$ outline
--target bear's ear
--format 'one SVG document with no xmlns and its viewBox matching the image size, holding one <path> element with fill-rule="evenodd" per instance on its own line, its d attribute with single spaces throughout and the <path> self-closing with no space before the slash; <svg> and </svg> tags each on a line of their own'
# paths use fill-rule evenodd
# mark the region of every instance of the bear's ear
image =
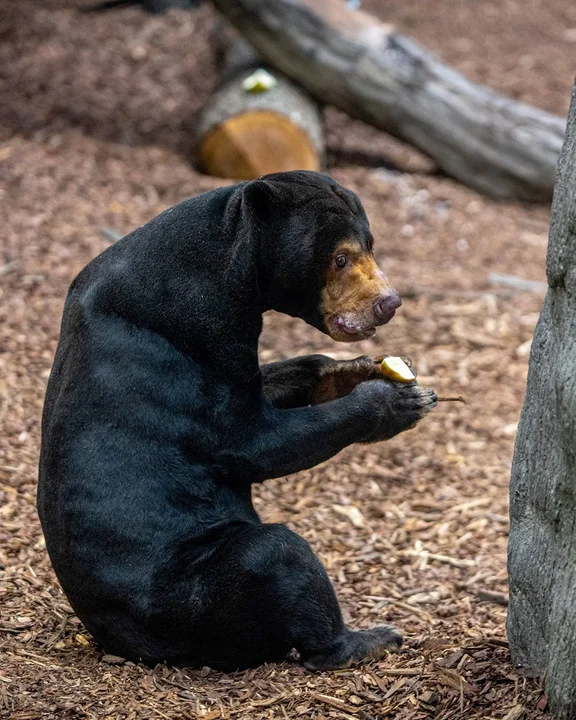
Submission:
<svg viewBox="0 0 576 720">
<path fill-rule="evenodd" d="M 278 206 L 281 201 L 281 193 L 269 183 L 262 179 L 258 179 L 249 182 L 243 187 L 242 199 L 243 205 L 251 217 L 263 221 L 267 220 L 278 211 Z"/>
</svg>

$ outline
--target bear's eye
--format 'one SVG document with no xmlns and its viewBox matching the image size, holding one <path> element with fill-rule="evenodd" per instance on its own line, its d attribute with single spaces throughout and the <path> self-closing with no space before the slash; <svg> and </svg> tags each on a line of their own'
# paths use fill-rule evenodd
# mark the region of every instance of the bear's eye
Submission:
<svg viewBox="0 0 576 720">
<path fill-rule="evenodd" d="M 335 262 L 336 266 L 341 269 L 341 268 L 345 267 L 347 263 L 347 259 L 346 255 L 342 254 L 340 254 L 336 257 Z"/>
</svg>

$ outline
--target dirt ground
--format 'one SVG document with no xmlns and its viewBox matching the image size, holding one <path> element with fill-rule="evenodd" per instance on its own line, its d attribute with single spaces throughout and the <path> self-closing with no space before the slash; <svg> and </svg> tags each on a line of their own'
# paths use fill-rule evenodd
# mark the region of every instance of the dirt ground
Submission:
<svg viewBox="0 0 576 720">
<path fill-rule="evenodd" d="M 338 345 L 299 321 L 272 314 L 267 319 L 260 352 L 264 362 L 314 351 L 349 357 L 364 353 L 410 354 L 419 368 L 420 382 L 449 395 L 464 395 L 470 405 L 443 403 L 415 429 L 385 444 L 350 448 L 321 467 L 255 488 L 255 502 L 264 520 L 284 522 L 308 539 L 329 571 L 351 626 L 393 622 L 406 633 L 405 651 L 361 668 L 312 675 L 293 662 L 236 674 L 109 663 L 72 613 L 50 569 L 35 509 L 36 472 L 43 393 L 57 341 L 63 298 L 74 275 L 108 244 L 99 231 L 108 227 L 124 233 L 182 199 L 220 184 L 196 172 L 191 161 L 195 118 L 216 81 L 208 35 L 213 16 L 210 7 L 152 18 L 132 9 L 100 16 L 78 15 L 74 0 L 3 0 L 0 10 L 0 439 L 0 715 L 11 720 L 87 719 L 358 718 L 529 720 L 546 718 L 546 698 L 537 681 L 511 665 L 505 634 L 507 491 L 515 431 L 524 393 L 529 344 L 542 300 L 540 293 L 519 293 L 489 284 L 489 272 L 508 273 L 543 282 L 549 208 L 494 202 L 430 172 L 432 166 L 416 152 L 330 109 L 325 112 L 332 174 L 361 195 L 372 222 L 379 260 L 405 299 L 401 312 L 375 339 L 352 346 Z M 576 8 L 569 0 L 430 0 L 424 5 L 414 0 L 366 0 L 363 7 L 396 24 L 475 80 L 559 114 L 566 113 L 572 83 Z"/>
</svg>

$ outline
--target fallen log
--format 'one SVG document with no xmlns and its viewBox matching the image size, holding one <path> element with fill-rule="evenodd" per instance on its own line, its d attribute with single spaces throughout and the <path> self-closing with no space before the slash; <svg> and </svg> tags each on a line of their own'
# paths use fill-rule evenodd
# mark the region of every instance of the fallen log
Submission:
<svg viewBox="0 0 576 720">
<path fill-rule="evenodd" d="M 232 29 L 219 24 L 214 36 L 222 77 L 221 84 L 201 116 L 198 127 L 198 162 L 203 171 L 213 176 L 249 180 L 271 172 L 300 169 L 317 170 L 321 168 L 324 150 L 321 117 L 315 101 L 288 79 L 271 68 L 260 59 L 249 44 Z"/>
<path fill-rule="evenodd" d="M 347 7 L 342 0 L 213 0 L 213 4 L 250 42 L 261 56 L 277 69 L 299 83 L 315 97 L 414 145 L 433 159 L 443 172 L 476 189 L 493 196 L 534 201 L 548 200 L 552 195 L 556 164 L 564 137 L 565 121 L 559 117 L 497 94 L 486 87 L 474 84 L 436 58 L 415 42 L 367 13 Z"/>
</svg>

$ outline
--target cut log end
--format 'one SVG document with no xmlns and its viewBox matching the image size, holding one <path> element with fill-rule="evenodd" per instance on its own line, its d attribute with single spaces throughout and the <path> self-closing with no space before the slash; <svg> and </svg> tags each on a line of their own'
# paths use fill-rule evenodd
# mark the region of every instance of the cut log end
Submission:
<svg viewBox="0 0 576 720">
<path fill-rule="evenodd" d="M 271 172 L 295 170 L 320 170 L 320 161 L 314 144 L 305 132 L 291 121 L 286 115 L 268 110 L 253 110 L 229 118 L 211 130 L 202 140 L 199 147 L 199 163 L 203 171 L 213 176 L 242 180 L 250 180 Z"/>
<path fill-rule="evenodd" d="M 318 106 L 301 88 L 262 62 L 250 45 L 225 23 L 219 23 L 215 29 L 214 42 L 222 72 L 222 82 L 200 117 L 197 129 L 197 161 L 203 171 L 214 176 L 238 180 L 251 180 L 269 173 L 294 170 L 321 170 L 324 156 L 322 121 Z"/>
</svg>

